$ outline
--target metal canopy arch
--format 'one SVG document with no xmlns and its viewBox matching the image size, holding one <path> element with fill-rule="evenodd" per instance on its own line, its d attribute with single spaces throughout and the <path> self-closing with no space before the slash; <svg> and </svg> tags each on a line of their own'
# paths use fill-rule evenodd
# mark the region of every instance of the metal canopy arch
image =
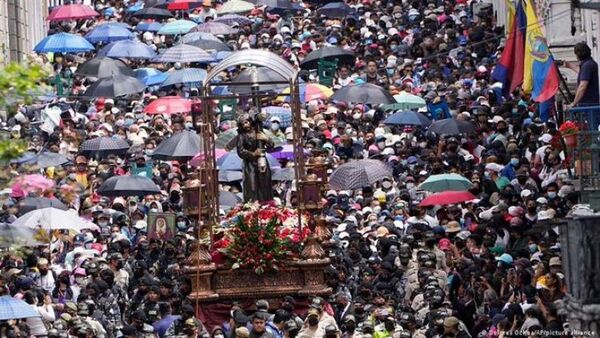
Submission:
<svg viewBox="0 0 600 338">
<path fill-rule="evenodd" d="M 297 186 L 301 184 L 305 176 L 305 162 L 302 141 L 303 132 L 301 119 L 299 86 L 298 77 L 299 71 L 278 55 L 266 50 L 247 49 L 235 52 L 215 66 L 207 75 L 203 82 L 200 96 L 202 107 L 201 120 L 193 123 L 199 127 L 205 156 L 205 160 L 199 172 L 206 182 L 206 209 L 208 213 L 206 217 L 206 225 L 210 228 L 211 246 L 213 241 L 213 226 L 217 224 L 219 220 L 218 216 L 219 206 L 218 198 L 219 194 L 218 174 L 215 155 L 215 133 L 216 129 L 215 116 L 213 112 L 214 105 L 212 103 L 216 99 L 223 99 L 224 95 L 212 95 L 212 81 L 221 72 L 231 67 L 252 65 L 264 67 L 274 71 L 283 78 L 290 88 L 290 101 L 292 120 L 293 142 L 294 154 L 296 159 L 294 169 Z M 297 188 L 298 201 L 302 201 L 304 193 L 302 188 Z M 300 230 L 302 227 L 302 212 L 298 212 Z M 241 97 L 232 93 L 228 97 L 237 99 Z M 227 85 L 227 82 L 219 82 L 220 86 Z M 256 84 L 265 84 L 269 82 L 260 81 Z"/>
<path fill-rule="evenodd" d="M 290 64 L 278 55 L 266 50 L 259 50 L 249 49 L 235 52 L 223 60 L 210 71 L 203 82 L 203 87 L 206 87 L 210 85 L 215 76 L 228 68 L 243 65 L 247 65 L 249 64 L 266 67 L 273 70 L 293 84 L 295 84 L 298 75 L 298 71 Z"/>
</svg>

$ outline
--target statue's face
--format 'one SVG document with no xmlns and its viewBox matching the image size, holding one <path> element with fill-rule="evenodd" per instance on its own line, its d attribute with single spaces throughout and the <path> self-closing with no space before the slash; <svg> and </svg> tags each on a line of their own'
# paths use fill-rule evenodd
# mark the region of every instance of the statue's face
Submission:
<svg viewBox="0 0 600 338">
<path fill-rule="evenodd" d="M 250 130 L 251 126 L 251 124 L 249 120 L 244 120 L 242 123 L 242 128 L 245 130 Z"/>
</svg>

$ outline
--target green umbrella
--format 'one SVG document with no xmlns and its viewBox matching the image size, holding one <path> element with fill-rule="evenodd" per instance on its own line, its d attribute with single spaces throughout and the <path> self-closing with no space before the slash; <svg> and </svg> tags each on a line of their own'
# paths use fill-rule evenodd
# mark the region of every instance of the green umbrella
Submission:
<svg viewBox="0 0 600 338">
<path fill-rule="evenodd" d="M 426 106 L 426 101 L 422 97 L 408 93 L 409 92 L 402 91 L 401 93 L 394 96 L 396 103 L 390 104 L 384 106 L 385 110 L 404 110 L 417 109 Z"/>
<path fill-rule="evenodd" d="M 440 174 L 438 175 L 433 175 L 427 178 L 424 182 L 419 185 L 419 188 L 423 190 L 432 192 L 453 191 L 466 191 L 472 187 L 472 183 L 466 178 L 460 175 L 456 174 Z"/>
</svg>

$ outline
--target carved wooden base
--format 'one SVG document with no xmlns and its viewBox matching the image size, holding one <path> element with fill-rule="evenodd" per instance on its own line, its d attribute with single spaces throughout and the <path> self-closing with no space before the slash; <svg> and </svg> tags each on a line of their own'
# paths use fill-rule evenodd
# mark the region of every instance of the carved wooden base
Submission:
<svg viewBox="0 0 600 338">
<path fill-rule="evenodd" d="M 296 296 L 308 296 L 327 295 L 332 292 L 331 288 L 327 287 L 324 276 L 324 269 L 329 263 L 329 259 L 313 259 L 309 260 L 292 261 L 286 264 L 280 271 L 268 272 L 261 275 L 255 274 L 252 270 L 242 269 L 233 270 L 229 269 L 217 269 L 213 264 L 206 266 L 189 267 L 188 275 L 192 280 L 193 293 L 189 297 L 200 302 L 211 302 L 217 300 L 233 300 L 281 297 L 287 295 Z"/>
</svg>

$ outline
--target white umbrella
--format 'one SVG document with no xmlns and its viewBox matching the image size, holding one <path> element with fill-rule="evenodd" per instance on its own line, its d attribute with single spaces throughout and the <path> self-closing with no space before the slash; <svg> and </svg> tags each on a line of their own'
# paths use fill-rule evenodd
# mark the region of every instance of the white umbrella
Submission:
<svg viewBox="0 0 600 338">
<path fill-rule="evenodd" d="M 80 217 L 75 213 L 54 208 L 42 208 L 27 213 L 15 220 L 11 225 L 15 227 L 23 227 L 33 229 L 40 229 L 49 230 L 64 229 L 80 231 L 83 229 L 93 229 L 95 226 L 91 223 Z"/>
</svg>

